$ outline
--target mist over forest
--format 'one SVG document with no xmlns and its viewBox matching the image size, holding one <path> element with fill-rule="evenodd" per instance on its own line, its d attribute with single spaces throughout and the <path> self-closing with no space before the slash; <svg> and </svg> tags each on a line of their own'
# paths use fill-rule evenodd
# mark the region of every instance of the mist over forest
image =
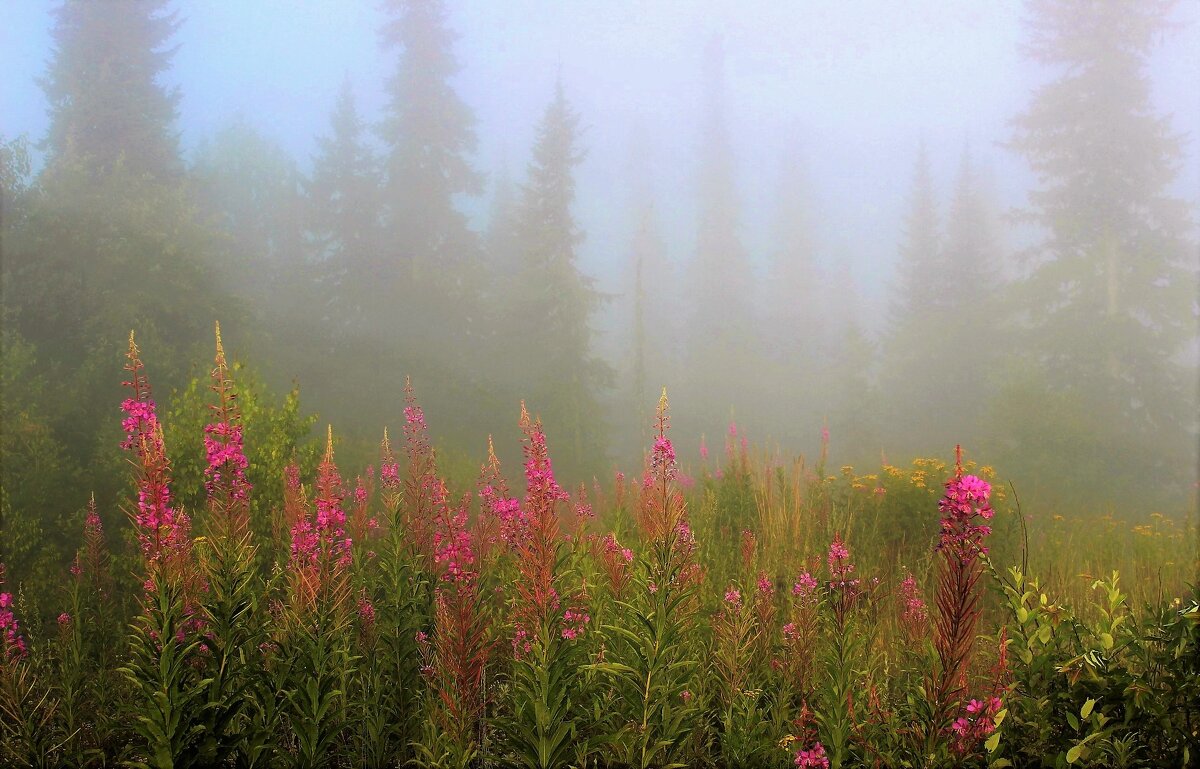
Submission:
<svg viewBox="0 0 1200 769">
<path fill-rule="evenodd" d="M 953 453 L 956 443 L 1015 487 L 1031 512 L 1187 516 L 1197 503 L 1197 206 L 1200 202 L 1200 5 L 1193 2 L 825 3 L 276 2 L 48 2 L 21 0 L 0 7 L 0 153 L 3 340 L 3 561 L 62 560 L 45 538 L 77 529 L 89 493 L 110 506 L 122 491 L 119 410 L 124 352 L 133 328 L 162 408 L 176 416 L 179 473 L 200 475 L 200 424 L 216 320 L 265 435 L 312 465 L 327 422 L 350 465 L 374 462 L 383 428 L 400 434 L 408 376 L 449 474 L 468 488 L 493 436 L 502 460 L 517 457 L 520 402 L 541 417 L 560 475 L 574 484 L 641 468 L 661 388 L 668 388 L 681 467 L 696 476 L 704 453 L 749 446 L 776 458 L 871 468 Z"/>
</svg>

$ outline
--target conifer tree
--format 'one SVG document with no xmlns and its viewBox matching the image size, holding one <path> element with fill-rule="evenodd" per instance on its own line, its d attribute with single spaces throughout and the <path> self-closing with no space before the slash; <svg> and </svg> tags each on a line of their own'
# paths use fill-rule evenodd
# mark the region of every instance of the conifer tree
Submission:
<svg viewBox="0 0 1200 769">
<path fill-rule="evenodd" d="M 368 317 L 378 316 L 379 305 L 388 300 L 376 290 L 383 281 L 384 267 L 379 254 L 380 238 L 379 184 L 376 159 L 366 141 L 364 123 L 358 113 L 352 86 L 348 78 L 342 84 L 330 121 L 329 133 L 319 138 L 311 176 L 304 184 L 307 207 L 307 238 L 314 267 L 337 326 L 352 328 L 362 325 Z"/>
<path fill-rule="evenodd" d="M 1027 253 L 1030 275 L 1016 290 L 1026 317 L 1031 365 L 1051 393 L 1069 396 L 1090 419 L 1088 434 L 1077 439 L 1109 447 L 1106 455 L 1096 457 L 1090 470 L 1100 488 L 1136 487 L 1150 478 L 1162 483 L 1181 482 L 1194 467 L 1196 407 L 1186 382 L 1194 381 L 1195 367 L 1185 370 L 1176 356 L 1193 335 L 1195 244 L 1189 241 L 1190 215 L 1186 202 L 1172 196 L 1183 139 L 1172 130 L 1169 118 L 1153 113 L 1147 59 L 1170 26 L 1171 0 L 1117 0 L 1101 3 L 1031 0 L 1028 5 L 1026 55 L 1047 69 L 1050 79 L 1035 91 L 1026 110 L 1017 117 L 1010 146 L 1027 161 L 1038 179 L 1025 212 L 1045 237 Z M 1032 429 L 1032 420 L 1006 420 Z"/>
<path fill-rule="evenodd" d="M 698 184 L 698 222 L 696 252 L 692 273 L 693 308 L 689 323 L 689 367 L 698 393 L 685 393 L 686 411 L 695 406 L 711 413 L 722 413 L 736 401 L 745 399 L 743 387 L 736 381 L 751 363 L 746 358 L 754 348 L 752 312 L 753 290 L 749 261 L 738 232 L 740 216 L 734 175 L 735 161 L 724 111 L 724 53 L 720 38 L 714 38 L 707 44 L 703 64 L 704 98 Z"/>
<path fill-rule="evenodd" d="M 924 434 L 923 428 L 938 422 L 937 404 L 929 389 L 935 366 L 941 363 L 935 341 L 942 332 L 948 302 L 946 273 L 929 157 L 923 141 L 918 150 L 900 247 L 896 282 L 892 291 L 889 326 L 884 336 L 881 387 L 889 401 L 889 426 L 896 448 L 918 452 L 928 447 L 914 443 L 914 437 Z"/>
<path fill-rule="evenodd" d="M 483 180 L 470 164 L 469 156 L 477 147 L 473 114 L 449 84 L 459 68 L 452 49 L 456 36 L 448 25 L 442 0 L 389 0 L 383 5 L 389 17 L 382 30 L 382 41 L 386 49 L 397 51 L 397 69 L 386 84 L 388 103 L 379 134 L 385 145 L 384 170 L 384 218 L 394 275 L 392 284 L 398 293 L 394 304 L 402 311 L 401 321 L 421 322 L 424 328 L 443 329 L 454 338 L 462 332 L 480 280 L 478 266 L 480 246 L 463 213 L 455 205 L 455 196 L 480 194 Z M 440 340 L 426 340 L 426 344 L 438 344 Z M 454 345 L 461 348 L 461 337 Z"/>
<path fill-rule="evenodd" d="M 571 211 L 575 196 L 574 169 L 585 156 L 579 145 L 579 117 L 567 100 L 560 81 L 539 126 L 518 217 L 520 251 L 524 257 L 511 311 L 516 323 L 512 340 L 520 348 L 513 351 L 522 364 L 515 367 L 534 379 L 523 384 L 537 393 L 528 400 L 548 425 L 560 426 L 569 466 L 577 469 L 604 444 L 598 418 L 598 394 L 611 380 L 611 370 L 593 354 L 591 319 L 602 301 L 592 279 L 580 273 L 576 248 L 583 236 Z"/>
<path fill-rule="evenodd" d="M 178 12 L 169 10 L 167 0 L 115 0 L 101 3 L 66 0 L 54 12 L 51 64 L 41 83 L 50 106 L 50 128 L 44 143 L 49 167 L 80 162 L 91 174 L 106 174 L 120 161 L 133 176 L 145 175 L 161 181 L 182 172 L 175 123 L 180 95 L 178 89 L 168 89 L 159 81 L 169 68 L 176 49 L 170 41 L 179 25 Z"/>
<path fill-rule="evenodd" d="M 764 292 L 765 322 L 775 340 L 769 356 L 797 370 L 810 367 L 815 351 L 819 321 L 816 303 L 818 288 L 818 276 L 812 230 L 811 199 L 809 195 L 803 165 L 798 152 L 792 151 L 785 156 L 780 166 L 774 228 L 774 248 L 771 254 L 767 285 Z"/>
</svg>

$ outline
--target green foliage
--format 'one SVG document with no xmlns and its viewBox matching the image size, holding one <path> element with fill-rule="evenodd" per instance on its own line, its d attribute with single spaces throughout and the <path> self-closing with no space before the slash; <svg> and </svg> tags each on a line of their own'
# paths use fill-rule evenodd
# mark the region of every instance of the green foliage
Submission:
<svg viewBox="0 0 1200 769">
<path fill-rule="evenodd" d="M 284 498 L 284 467 L 295 461 L 303 477 L 311 477 L 318 460 L 319 446 L 312 436 L 317 415 L 304 413 L 301 409 L 299 387 L 294 387 L 279 400 L 252 370 L 235 361 L 230 369 L 237 384 L 238 406 L 245 436 L 244 447 L 248 463 L 246 475 L 254 490 L 250 505 L 250 521 L 256 540 L 275 548 L 286 533 L 282 514 Z M 204 471 L 207 464 L 203 441 L 204 427 L 212 418 L 210 410 L 209 375 L 192 377 L 184 389 L 173 393 L 170 409 L 164 419 L 167 444 L 172 456 L 172 469 L 179 489 L 177 495 L 187 510 L 199 510 L 205 506 Z"/>
<path fill-rule="evenodd" d="M 146 595 L 143 614 L 134 622 L 129 645 L 130 657 L 120 670 L 134 687 L 138 705 L 132 709 L 134 716 L 133 728 L 142 739 L 144 752 L 133 761 L 135 766 L 168 769 L 203 765 L 198 748 L 204 736 L 203 709 L 211 679 L 201 677 L 193 663 L 197 657 L 203 639 L 187 627 L 182 590 L 176 581 L 155 576 Z"/>
</svg>

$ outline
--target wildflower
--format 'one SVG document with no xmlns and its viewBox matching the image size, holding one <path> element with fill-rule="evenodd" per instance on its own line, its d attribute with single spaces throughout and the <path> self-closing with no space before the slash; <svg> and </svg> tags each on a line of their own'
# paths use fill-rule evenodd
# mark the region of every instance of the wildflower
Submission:
<svg viewBox="0 0 1200 769">
<path fill-rule="evenodd" d="M 360 620 L 367 629 L 374 625 L 376 614 L 373 604 L 365 594 L 358 599 L 358 612 Z"/>
<path fill-rule="evenodd" d="M 851 576 L 855 569 L 854 565 L 850 560 L 850 554 L 848 549 L 840 539 L 840 534 L 836 534 L 830 545 L 827 560 L 830 576 L 830 589 L 840 590 L 853 595 L 860 583 L 859 579 Z"/>
<path fill-rule="evenodd" d="M 764 572 L 761 571 L 757 582 L 757 587 L 760 594 L 765 595 L 770 595 L 774 593 L 774 584 Z"/>
<path fill-rule="evenodd" d="M 694 695 L 689 690 L 685 690 L 680 693 L 680 697 L 682 701 L 686 704 L 690 703 Z"/>
<path fill-rule="evenodd" d="M 24 657 L 26 653 L 26 644 L 20 633 L 20 626 L 12 609 L 14 596 L 10 593 L 0 591 L 0 664 Z M 0 563 L 0 587 L 3 587 L 5 570 L 4 565 Z"/>
<path fill-rule="evenodd" d="M 121 424 L 126 436 L 121 444 L 122 448 L 133 453 L 136 459 L 138 492 L 134 517 L 143 554 L 148 564 L 155 564 L 162 560 L 182 554 L 190 544 L 190 521 L 186 514 L 172 507 L 170 463 L 165 450 L 162 428 L 157 419 L 155 407 L 138 348 L 131 332 L 125 369 L 130 372 L 130 380 L 124 383 L 133 390 L 134 396 L 121 403 L 126 415 Z"/>
<path fill-rule="evenodd" d="M 825 750 L 820 742 L 816 742 L 809 748 L 805 750 L 799 750 L 795 755 L 794 765 L 803 769 L 827 769 L 831 766 Z"/>
<path fill-rule="evenodd" d="M 740 591 L 730 586 L 725 595 L 724 600 L 735 608 L 740 608 L 742 599 Z"/>
<path fill-rule="evenodd" d="M 69 613 L 63 612 L 57 618 L 57 622 L 60 627 L 68 627 L 71 623 L 72 619 Z"/>
<path fill-rule="evenodd" d="M 584 609 L 567 609 L 563 615 L 563 619 L 564 625 L 561 631 L 562 638 L 569 640 L 574 640 L 583 634 L 585 626 L 590 621 L 590 617 Z"/>
<path fill-rule="evenodd" d="M 330 426 L 327 435 L 326 452 L 318 468 L 315 505 L 315 514 L 311 519 L 303 511 L 292 527 L 292 544 L 291 551 L 293 562 L 303 566 L 315 564 L 321 554 L 326 553 L 337 556 L 339 566 L 348 566 L 351 556 L 351 539 L 346 536 L 345 529 L 346 517 L 342 505 L 344 497 L 342 481 L 333 458 L 332 430 Z"/>
<path fill-rule="evenodd" d="M 928 610 L 924 601 L 920 596 L 920 589 L 911 573 L 908 573 L 899 588 L 899 596 L 901 604 L 901 623 L 911 637 L 917 637 L 923 635 L 928 618 Z"/>
<path fill-rule="evenodd" d="M 702 434 L 700 441 L 700 446 L 699 451 L 700 457 L 702 461 L 707 461 L 709 453 L 708 448 L 706 444 L 705 436 Z"/>
<path fill-rule="evenodd" d="M 803 572 L 797 579 L 792 591 L 794 596 L 801 598 L 806 598 L 814 594 L 818 586 L 817 580 L 808 572 Z"/>
</svg>

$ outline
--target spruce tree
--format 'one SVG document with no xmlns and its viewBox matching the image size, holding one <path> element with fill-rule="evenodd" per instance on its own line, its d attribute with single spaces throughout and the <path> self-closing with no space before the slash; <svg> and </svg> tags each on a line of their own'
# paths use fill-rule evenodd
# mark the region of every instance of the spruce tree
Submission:
<svg viewBox="0 0 1200 769">
<path fill-rule="evenodd" d="M 329 134 L 318 138 L 311 176 L 304 184 L 307 213 L 306 226 L 309 252 L 325 303 L 329 305 L 335 326 L 348 330 L 361 328 L 369 317 L 378 317 L 380 307 L 389 298 L 376 289 L 383 283 L 384 265 L 380 258 L 380 218 L 377 161 L 366 141 L 364 123 L 358 113 L 352 86 L 347 77 L 341 87 L 330 120 Z"/>
<path fill-rule="evenodd" d="M 888 428 L 891 433 L 892 446 L 904 452 L 922 452 L 932 449 L 919 436 L 930 435 L 929 426 L 940 421 L 937 399 L 930 390 L 939 360 L 938 337 L 943 333 L 947 307 L 950 301 L 929 156 L 922 141 L 918 151 L 899 250 L 896 281 L 892 291 L 889 323 L 884 335 L 882 355 L 881 388 L 889 402 Z"/>
<path fill-rule="evenodd" d="M 568 466 L 577 470 L 604 449 L 598 403 L 601 390 L 611 382 L 611 370 L 593 354 L 591 320 L 602 299 L 591 278 L 580 273 L 576 248 L 583 237 L 571 211 L 575 196 L 574 169 L 585 156 L 579 145 L 579 115 L 570 107 L 560 82 L 537 130 L 518 218 L 519 242 L 523 260 L 518 287 L 513 291 L 511 312 L 515 320 L 514 336 L 516 369 L 523 374 L 531 408 L 541 414 L 551 435 L 560 434 Z"/>
<path fill-rule="evenodd" d="M 812 205 L 802 161 L 797 151 L 786 153 L 780 166 L 774 226 L 774 247 L 771 253 L 767 284 L 763 293 L 765 322 L 775 340 L 769 355 L 790 369 L 798 370 L 812 366 L 818 334 L 819 318 L 816 305 L 818 290 L 818 276 L 812 227 Z"/>
<path fill-rule="evenodd" d="M 1178 172 L 1183 139 L 1172 130 L 1169 118 L 1153 113 L 1147 60 L 1170 25 L 1171 0 L 1115 0 L 1103 3 L 1032 0 L 1028 3 L 1026 55 L 1046 69 L 1050 79 L 1034 91 L 1027 109 L 1017 117 L 1010 146 L 1027 161 L 1038 179 L 1025 212 L 1045 236 L 1027 255 L 1030 274 L 1016 293 L 1027 322 L 1030 365 L 1050 393 L 1070 398 L 1089 424 L 1075 439 L 1108 447 L 1087 467 L 1072 468 L 1068 473 L 1090 474 L 1096 489 L 1183 489 L 1183 481 L 1194 467 L 1196 407 L 1187 382 L 1194 381 L 1195 366 L 1182 367 L 1177 356 L 1193 335 L 1195 244 L 1189 241 L 1190 213 L 1186 203 L 1170 193 Z M 1029 431 L 1018 444 L 1039 441 L 1032 421 L 1009 419 L 1009 424 L 1025 424 Z"/>
<path fill-rule="evenodd" d="M 169 10 L 167 0 L 113 0 L 109 2 L 64 1 L 54 12 L 51 64 L 41 83 L 49 103 L 50 127 L 43 145 L 49 167 L 78 162 L 94 175 L 108 172 L 120 161 L 133 176 L 145 175 L 161 180 L 178 175 L 182 170 L 175 124 L 180 96 L 178 89 L 168 89 L 160 82 L 177 48 L 170 42 L 179 24 L 178 12 Z"/>
<path fill-rule="evenodd" d="M 469 156 L 476 148 L 473 114 L 449 84 L 459 68 L 452 49 L 456 36 L 448 25 L 442 0 L 386 0 L 384 7 L 389 16 L 381 35 L 385 48 L 397 51 L 397 69 L 386 85 L 388 102 L 380 136 L 385 145 L 384 172 L 384 213 L 398 307 L 406 307 L 402 320 L 421 322 L 427 327 L 460 331 L 479 282 L 479 242 L 455 204 L 455 196 L 480 194 L 483 180 L 470 164 Z"/>
<path fill-rule="evenodd" d="M 724 111 L 724 51 L 719 37 L 707 44 L 703 64 L 704 98 L 698 182 L 698 212 L 696 253 L 692 270 L 692 310 L 690 314 L 688 343 L 690 378 L 696 391 L 683 394 L 684 412 L 696 408 L 708 413 L 723 413 L 738 401 L 747 400 L 742 376 L 754 362 L 750 357 L 755 347 L 752 310 L 753 286 L 748 256 L 739 238 L 740 209 L 736 192 L 735 161 Z"/>
</svg>

